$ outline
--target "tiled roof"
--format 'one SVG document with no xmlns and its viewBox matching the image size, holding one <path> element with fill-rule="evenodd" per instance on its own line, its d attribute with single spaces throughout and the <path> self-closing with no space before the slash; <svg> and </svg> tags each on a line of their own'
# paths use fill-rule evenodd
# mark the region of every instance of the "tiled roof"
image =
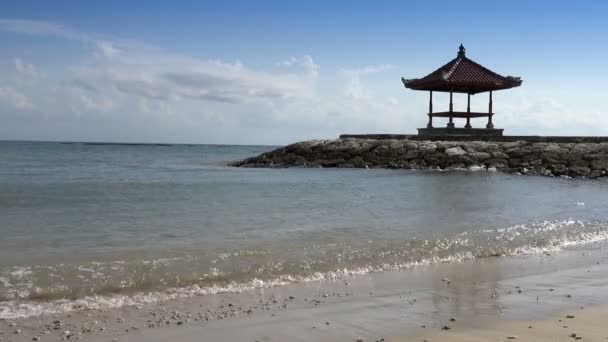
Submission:
<svg viewBox="0 0 608 342">
<path fill-rule="evenodd" d="M 430 74 L 420 79 L 413 79 L 407 80 L 402 78 L 403 83 L 406 88 L 417 90 L 451 91 L 456 92 L 469 93 L 473 94 L 486 91 L 506 89 L 519 86 L 521 85 L 522 81 L 519 77 L 502 76 L 486 68 L 466 57 L 464 48 L 461 44 L 457 57 Z"/>
</svg>

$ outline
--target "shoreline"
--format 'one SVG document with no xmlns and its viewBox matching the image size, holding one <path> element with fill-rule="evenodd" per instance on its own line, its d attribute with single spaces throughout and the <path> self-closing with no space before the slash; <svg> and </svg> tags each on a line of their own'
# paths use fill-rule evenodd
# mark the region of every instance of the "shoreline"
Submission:
<svg viewBox="0 0 608 342">
<path fill-rule="evenodd" d="M 404 341 L 415 336 L 443 334 L 441 327 L 450 323 L 450 317 L 456 317 L 454 333 L 460 328 L 475 329 L 518 319 L 535 320 L 551 316 L 558 312 L 591 305 L 608 304 L 608 294 L 603 291 L 590 291 L 608 283 L 608 253 L 600 247 L 585 252 L 572 250 L 551 254 L 477 259 L 458 263 L 430 265 L 399 272 L 382 272 L 331 280 L 289 285 L 230 294 L 204 295 L 139 306 L 131 306 L 109 310 L 87 310 L 60 315 L 38 316 L 20 320 L 0 321 L 0 336 L 6 341 L 31 341 L 35 336 L 44 341 L 62 340 L 68 336 L 89 341 L 164 341 L 168 340 L 191 341 L 214 341 L 223 338 L 233 341 L 277 341 L 281 340 L 350 341 L 361 338 L 365 341 Z"/>
<path fill-rule="evenodd" d="M 452 170 L 476 170 L 497 171 L 516 174 L 552 176 L 563 176 L 577 178 L 600 178 L 608 175 L 608 142 L 538 142 L 521 140 L 511 141 L 494 141 L 470 140 L 462 141 L 446 140 L 436 141 L 416 139 L 412 140 L 388 136 L 388 139 L 343 138 L 332 140 L 314 140 L 295 143 L 263 154 L 230 164 L 230 166 L 243 167 L 276 168 L 301 167 L 324 168 L 328 167 L 345 168 L 431 169 Z"/>
</svg>

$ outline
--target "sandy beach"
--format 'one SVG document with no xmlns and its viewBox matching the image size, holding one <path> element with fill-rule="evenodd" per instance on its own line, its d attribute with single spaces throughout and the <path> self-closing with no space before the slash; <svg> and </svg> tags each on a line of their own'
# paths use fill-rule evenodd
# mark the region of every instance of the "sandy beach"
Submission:
<svg viewBox="0 0 608 342">
<path fill-rule="evenodd" d="M 0 322 L 2 341 L 53 341 L 77 339 L 92 341 L 350 341 L 499 341 L 510 339 L 550 341 L 575 339 L 579 335 L 586 341 L 599 341 L 608 337 L 608 329 L 601 326 L 608 305 L 608 293 L 601 290 L 608 282 L 607 253 L 600 248 L 584 252 L 576 251 L 529 256 L 476 260 L 453 264 L 440 264 L 421 267 L 399 272 L 383 272 L 334 280 L 291 285 L 232 294 L 224 294 L 186 298 L 136 307 L 125 307 L 113 310 L 86 310 L 63 315 L 33 317 L 25 319 Z"/>
<path fill-rule="evenodd" d="M 435 332 L 415 337 L 409 336 L 393 339 L 389 341 L 442 341 L 454 342 L 477 341 L 512 341 L 516 340 L 527 341 L 598 341 L 606 341 L 608 337 L 608 329 L 606 325 L 606 318 L 608 314 L 608 307 L 604 306 L 583 309 L 574 309 L 561 314 L 540 320 L 533 320 L 503 321 L 490 325 L 484 329 L 478 329 L 456 328 L 440 332 Z"/>
</svg>

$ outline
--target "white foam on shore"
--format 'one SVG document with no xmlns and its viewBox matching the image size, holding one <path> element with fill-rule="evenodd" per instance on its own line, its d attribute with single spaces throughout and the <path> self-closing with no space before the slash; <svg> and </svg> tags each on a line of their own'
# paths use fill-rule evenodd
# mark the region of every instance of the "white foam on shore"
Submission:
<svg viewBox="0 0 608 342">
<path fill-rule="evenodd" d="M 425 245 L 438 251 L 447 251 L 454 247 L 469 247 L 472 243 L 472 235 L 481 233 L 483 237 L 490 237 L 498 241 L 507 242 L 519 239 L 526 241 L 532 237 L 540 237 L 548 233 L 558 233 L 559 235 L 550 238 L 546 244 L 538 246 L 529 244 L 511 247 L 499 244 L 497 254 L 493 254 L 492 246 L 486 246 L 487 251 L 477 250 L 455 252 L 447 256 L 434 256 L 408 262 L 385 263 L 380 265 L 370 265 L 354 268 L 342 268 L 327 272 L 315 272 L 306 276 L 284 275 L 269 280 L 255 279 L 242 283 L 233 282 L 226 285 L 174 287 L 166 290 L 128 295 L 121 294 L 102 296 L 88 296 L 73 300 L 64 299 L 45 302 L 39 302 L 31 300 L 13 300 L 0 302 L 0 319 L 16 319 L 34 316 L 59 314 L 86 309 L 99 310 L 141 305 L 180 298 L 228 293 L 236 293 L 297 283 L 336 280 L 344 277 L 365 275 L 373 272 L 398 271 L 434 264 L 460 262 L 485 256 L 537 255 L 600 242 L 608 241 L 608 231 L 604 224 L 594 224 L 571 220 L 547 221 L 533 224 L 519 225 L 503 228 L 461 233 L 451 239 L 431 241 L 436 245 L 431 247 L 428 240 Z M 32 271 L 29 267 L 13 268 L 11 274 L 20 279 Z M 586 231 L 580 231 L 584 228 L 590 228 Z"/>
</svg>

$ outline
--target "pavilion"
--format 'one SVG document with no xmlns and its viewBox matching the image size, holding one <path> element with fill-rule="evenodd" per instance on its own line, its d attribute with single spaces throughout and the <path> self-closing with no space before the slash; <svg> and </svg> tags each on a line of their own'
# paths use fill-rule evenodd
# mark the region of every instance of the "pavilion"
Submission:
<svg viewBox="0 0 608 342">
<path fill-rule="evenodd" d="M 430 95 L 427 127 L 418 129 L 418 135 L 425 135 L 502 135 L 503 129 L 495 129 L 492 120 L 493 115 L 492 92 L 520 86 L 522 82 L 521 77 L 502 76 L 486 68 L 466 57 L 464 48 L 461 44 L 456 58 L 425 77 L 418 79 L 401 79 L 406 89 L 429 91 Z M 470 96 L 484 92 L 489 92 L 489 107 L 487 112 L 472 112 L 470 108 Z M 449 111 L 433 112 L 433 91 L 450 93 Z M 467 112 L 453 110 L 453 93 L 467 93 Z M 486 128 L 472 128 L 470 118 L 488 117 Z M 450 118 L 447 127 L 435 128 L 432 123 L 434 117 Z M 456 128 L 453 119 L 455 118 L 466 118 L 466 125 L 462 128 Z"/>
</svg>

